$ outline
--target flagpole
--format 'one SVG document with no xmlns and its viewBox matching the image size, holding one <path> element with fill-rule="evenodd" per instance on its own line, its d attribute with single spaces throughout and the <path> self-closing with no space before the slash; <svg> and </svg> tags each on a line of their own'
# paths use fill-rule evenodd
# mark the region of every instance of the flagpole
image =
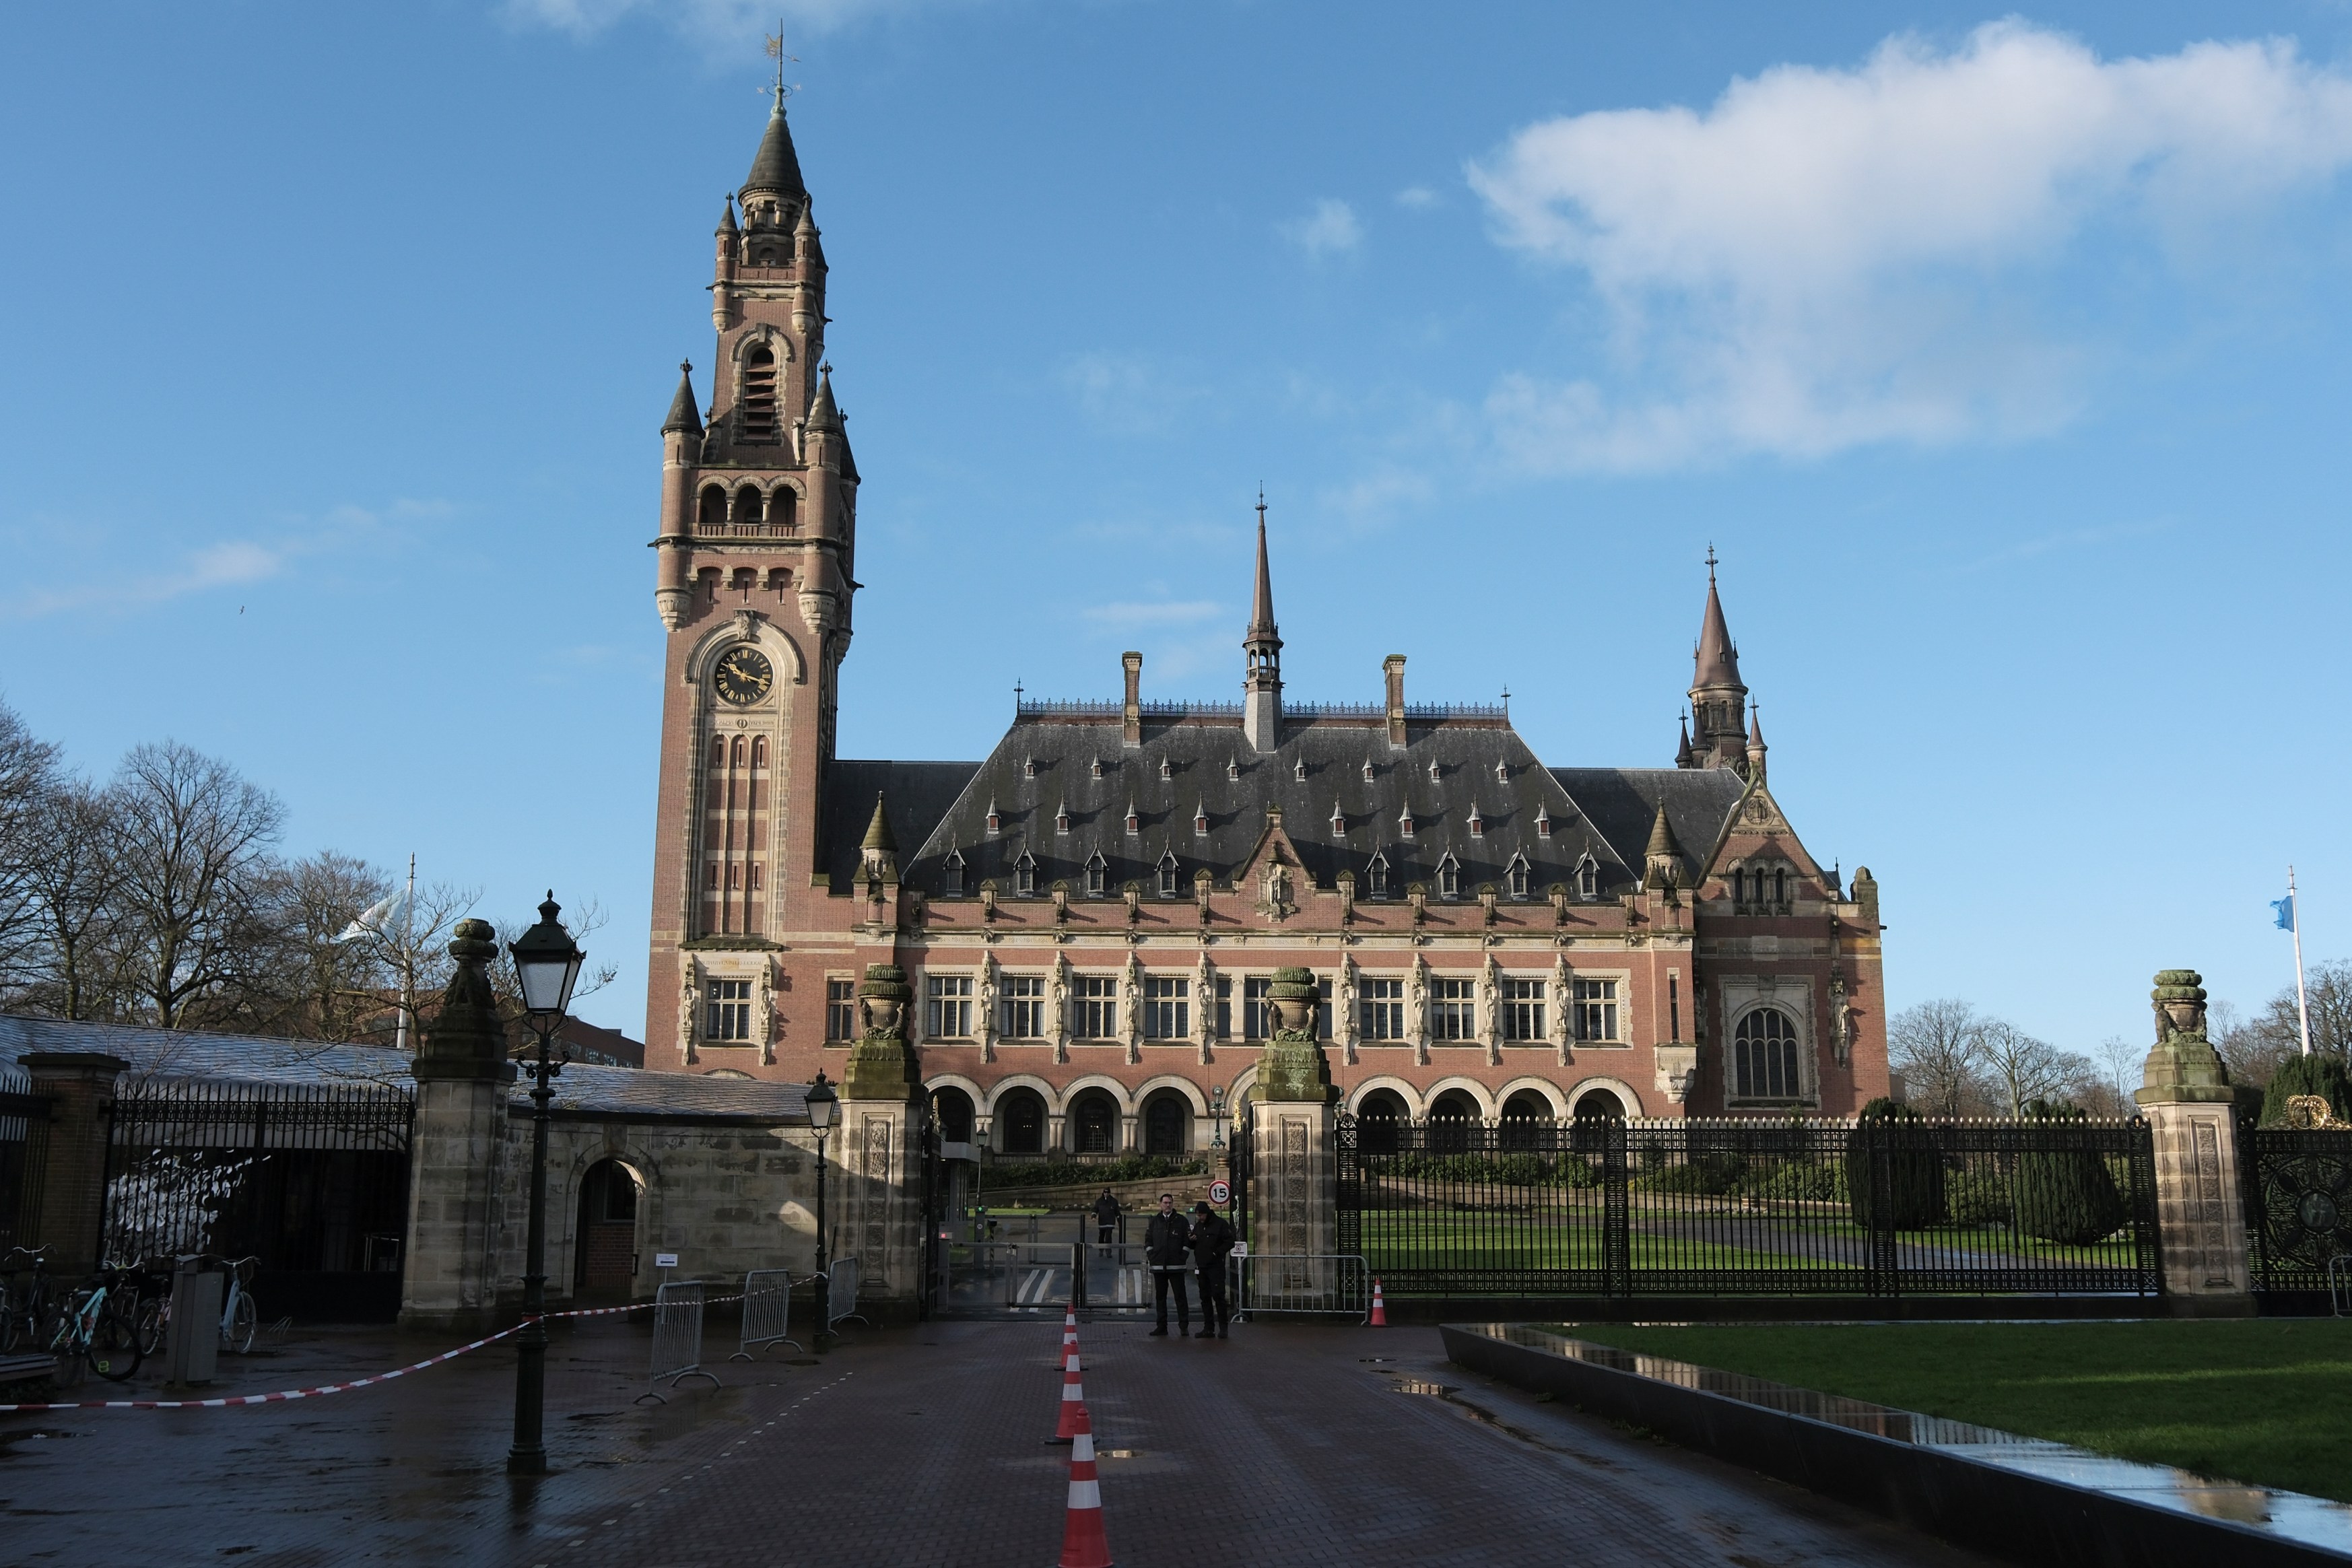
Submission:
<svg viewBox="0 0 2352 1568">
<path fill-rule="evenodd" d="M 402 994 L 396 1027 L 395 1050 L 404 1052 L 408 1050 L 410 1023 L 414 1009 L 414 977 L 413 925 L 415 855 L 412 851 L 408 873 L 406 899 L 404 908 L 404 929 L 401 955 Z"/>
<path fill-rule="evenodd" d="M 2312 1051 L 2309 1030 L 2308 1015 L 2300 935 L 2300 907 L 2296 891 L 2294 867 L 2289 863 L 2289 905 L 2296 972 L 2301 1053 L 2307 1058 Z"/>
</svg>

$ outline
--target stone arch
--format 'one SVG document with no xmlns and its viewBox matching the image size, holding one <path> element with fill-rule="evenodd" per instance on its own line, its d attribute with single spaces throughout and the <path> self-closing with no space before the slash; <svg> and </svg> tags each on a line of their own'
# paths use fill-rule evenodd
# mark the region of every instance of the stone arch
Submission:
<svg viewBox="0 0 2352 1568">
<path fill-rule="evenodd" d="M 581 1218 L 590 1173 L 608 1163 L 623 1171 L 635 1185 L 635 1233 L 642 1253 L 642 1239 L 658 1232 L 662 1193 L 660 1164 L 650 1150 L 633 1141 L 624 1129 L 608 1126 L 561 1151 L 551 1141 L 550 1166 L 548 1283 L 551 1291 L 567 1294 L 575 1290 L 581 1259 Z"/>
<path fill-rule="evenodd" d="M 1053 1102 L 1055 1110 L 1066 1113 L 1080 1094 L 1089 1091 L 1100 1090 L 1108 1093 L 1121 1115 L 1132 1114 L 1137 1106 L 1126 1085 L 1114 1076 L 1102 1073 L 1088 1073 L 1076 1078 L 1063 1088 L 1058 1102 Z"/>
<path fill-rule="evenodd" d="M 1151 1155 L 1181 1157 L 1190 1155 L 1198 1141 L 1196 1124 L 1199 1115 L 1192 1098 L 1172 1084 L 1138 1092 L 1137 1138 L 1133 1152 Z"/>
<path fill-rule="evenodd" d="M 1424 1105 L 1420 1092 L 1410 1082 L 1402 1077 L 1382 1074 L 1369 1078 L 1351 1092 L 1347 1103 L 1351 1114 L 1360 1115 L 1369 1097 L 1376 1092 L 1392 1092 L 1402 1103 L 1403 1116 L 1416 1120 L 1424 1113 Z"/>
<path fill-rule="evenodd" d="M 1139 1108 L 1154 1093 L 1163 1090 L 1174 1090 L 1188 1101 L 1194 1115 L 1207 1117 L 1209 1107 L 1208 1098 L 1198 1085 L 1188 1078 L 1172 1074 L 1160 1074 L 1147 1080 L 1133 1091 L 1135 1104 Z"/>
<path fill-rule="evenodd" d="M 1544 1100 L 1549 1108 L 1547 1113 L 1554 1119 L 1566 1119 L 1570 1103 L 1557 1084 L 1547 1079 L 1532 1076 L 1524 1076 L 1506 1082 L 1496 1092 L 1497 1115 L 1508 1115 L 1511 1100 L 1521 1093 L 1533 1093 Z"/>
<path fill-rule="evenodd" d="M 808 666 L 798 643 L 775 622 L 763 616 L 754 619 L 747 629 L 733 616 L 713 625 L 688 651 L 682 666 L 682 677 L 688 685 L 700 687 L 709 677 L 712 665 L 724 651 L 748 640 L 768 652 L 783 655 L 779 662 L 791 669 L 793 685 L 806 685 Z"/>
<path fill-rule="evenodd" d="M 1048 1087 L 1031 1082 L 1000 1084 L 990 1099 L 988 1144 L 993 1150 L 1010 1155 L 1045 1157 L 1053 1144 L 1051 1102 L 1047 1099 Z"/>
<path fill-rule="evenodd" d="M 974 1141 L 979 1121 L 979 1102 L 973 1093 L 957 1084 L 936 1085 L 930 1092 L 940 1140 L 943 1144 L 969 1145 Z"/>
<path fill-rule="evenodd" d="M 1440 1099 L 1450 1091 L 1465 1094 L 1475 1108 L 1475 1118 L 1482 1120 L 1493 1120 L 1498 1113 L 1497 1103 L 1491 1090 L 1478 1080 L 1460 1075 L 1454 1075 L 1441 1079 L 1428 1089 L 1421 1114 L 1424 1116 L 1433 1114 Z"/>
<path fill-rule="evenodd" d="M 1100 1084 L 1073 1090 L 1068 1096 L 1063 1116 L 1064 1130 L 1063 1145 L 1070 1154 L 1113 1155 L 1129 1153 L 1124 1130 L 1128 1118 L 1118 1097 Z"/>
<path fill-rule="evenodd" d="M 1645 1114 L 1641 1098 L 1633 1088 L 1622 1081 L 1612 1077 L 1597 1076 L 1578 1081 L 1570 1090 L 1570 1109 L 1571 1119 L 1579 1115 L 1589 1115 L 1592 1112 L 1585 1105 L 1586 1097 L 1595 1091 L 1605 1091 L 1615 1097 L 1627 1119 L 1640 1118 Z"/>
</svg>

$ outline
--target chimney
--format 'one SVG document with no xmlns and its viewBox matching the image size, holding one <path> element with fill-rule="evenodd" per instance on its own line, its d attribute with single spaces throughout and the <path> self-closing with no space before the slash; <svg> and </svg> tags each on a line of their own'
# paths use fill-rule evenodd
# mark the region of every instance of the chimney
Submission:
<svg viewBox="0 0 2352 1568">
<path fill-rule="evenodd" d="M 1391 654 L 1384 660 L 1386 695 L 1386 714 L 1391 750 L 1403 750 L 1407 745 L 1404 707 L 1403 679 L 1406 660 L 1404 655 Z"/>
<path fill-rule="evenodd" d="M 1141 720 L 1139 698 L 1139 682 L 1142 656 L 1139 651 L 1128 651 L 1121 655 L 1124 675 L 1123 747 L 1139 748 L 1142 742 Z"/>
</svg>

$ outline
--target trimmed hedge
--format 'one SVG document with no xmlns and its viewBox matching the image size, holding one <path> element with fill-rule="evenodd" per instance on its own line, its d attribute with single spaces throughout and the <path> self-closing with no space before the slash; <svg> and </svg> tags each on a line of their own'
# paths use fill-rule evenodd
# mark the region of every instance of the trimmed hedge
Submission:
<svg viewBox="0 0 2352 1568">
<path fill-rule="evenodd" d="M 2285 1126 L 2288 1098 L 2301 1095 L 2317 1095 L 2326 1099 L 2336 1118 L 2352 1121 L 2352 1077 L 2341 1058 L 2330 1052 L 2315 1051 L 2308 1056 L 2293 1056 L 2280 1067 L 2265 1092 L 2261 1114 L 2262 1126 Z"/>
<path fill-rule="evenodd" d="M 1031 1187 L 1097 1186 L 1203 1174 L 1208 1168 L 1206 1162 L 1159 1155 L 1128 1155 L 1106 1164 L 1074 1161 L 999 1162 L 984 1166 L 983 1190 Z"/>
<path fill-rule="evenodd" d="M 2130 1212 L 2100 1152 L 2087 1147 L 2080 1150 L 2036 1151 L 2020 1155 L 2014 1180 L 2015 1223 L 2021 1233 L 2068 1245 L 2087 1245 L 2113 1234 L 2128 1221 Z M 2073 1104 L 2036 1100 L 2021 1107 L 2027 1119 L 2046 1122 L 2082 1122 L 2087 1114 Z"/>
<path fill-rule="evenodd" d="M 1946 1171 L 1940 1149 L 1916 1111 L 1884 1096 L 1865 1104 L 1848 1140 L 1844 1166 L 1847 1202 L 1853 1223 L 1865 1229 L 1873 1228 L 1873 1144 L 1888 1148 L 1890 1158 L 1890 1212 L 1884 1227 L 1897 1230 L 1923 1228 L 1940 1220 L 1946 1212 Z"/>
</svg>

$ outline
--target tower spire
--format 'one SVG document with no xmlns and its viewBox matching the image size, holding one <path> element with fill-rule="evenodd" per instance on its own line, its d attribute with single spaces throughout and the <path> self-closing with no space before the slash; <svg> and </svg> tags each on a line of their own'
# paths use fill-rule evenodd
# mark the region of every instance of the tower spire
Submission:
<svg viewBox="0 0 2352 1568">
<path fill-rule="evenodd" d="M 1257 518 L 1255 576 L 1252 618 L 1245 635 L 1248 640 L 1270 639 L 1279 647 L 1276 624 L 1273 616 L 1265 520 L 1266 505 L 1261 486 L 1256 506 Z"/>
<path fill-rule="evenodd" d="M 1281 739 L 1281 686 L 1279 657 L 1282 642 L 1274 619 L 1265 524 L 1265 505 L 1262 486 L 1257 505 L 1258 518 L 1253 614 L 1244 636 L 1245 669 L 1244 733 L 1254 749 L 1262 753 L 1276 750 Z"/>
<path fill-rule="evenodd" d="M 1746 688 L 1737 664 L 1737 649 L 1729 632 L 1717 582 L 1717 558 L 1711 544 L 1707 552 L 1708 586 L 1700 634 L 1695 651 L 1695 674 L 1689 695 L 1695 725 L 1694 753 L 1697 766 L 1743 768 L 1746 760 Z"/>
</svg>

